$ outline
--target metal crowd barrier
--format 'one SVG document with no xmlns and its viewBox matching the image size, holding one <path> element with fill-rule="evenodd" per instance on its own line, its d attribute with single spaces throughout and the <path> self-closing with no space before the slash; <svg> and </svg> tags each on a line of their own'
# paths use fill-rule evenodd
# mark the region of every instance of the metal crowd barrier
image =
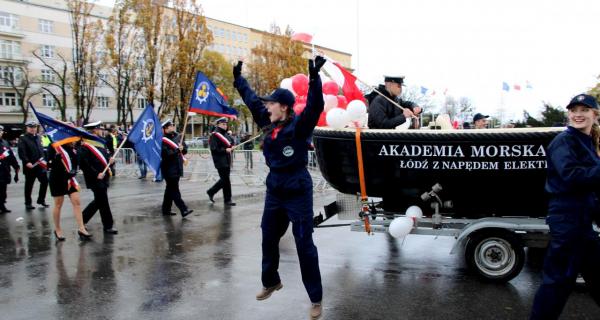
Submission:
<svg viewBox="0 0 600 320">
<path fill-rule="evenodd" d="M 269 170 L 265 163 L 264 157 L 260 150 L 235 150 L 232 155 L 231 181 L 233 185 L 260 186 L 264 186 Z M 199 148 L 189 148 L 186 157 L 188 160 L 184 168 L 184 180 L 195 181 L 206 183 L 215 183 L 219 178 L 218 173 L 214 166 L 209 149 Z M 128 177 L 138 177 L 140 173 L 137 161 L 137 156 L 133 148 L 122 148 L 115 158 L 116 167 L 115 171 L 117 176 Z M 331 188 L 322 176 L 319 170 L 314 151 L 309 151 L 308 158 L 308 169 L 311 174 L 315 191 L 321 191 Z M 148 177 L 153 174 L 148 170 Z"/>
</svg>

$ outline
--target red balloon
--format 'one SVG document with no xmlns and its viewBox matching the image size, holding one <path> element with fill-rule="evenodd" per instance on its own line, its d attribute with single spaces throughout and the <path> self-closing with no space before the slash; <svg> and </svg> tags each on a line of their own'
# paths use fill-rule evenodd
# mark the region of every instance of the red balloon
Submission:
<svg viewBox="0 0 600 320">
<path fill-rule="evenodd" d="M 338 102 L 338 108 L 341 108 L 345 110 L 347 106 L 348 102 L 345 96 L 339 95 L 337 96 Z"/>
<path fill-rule="evenodd" d="M 305 95 L 299 95 L 295 97 L 295 103 L 306 104 L 307 100 L 307 96 Z"/>
<path fill-rule="evenodd" d="M 326 117 L 326 113 L 324 112 L 322 112 L 320 116 L 318 121 L 317 126 L 322 127 L 323 127 L 327 126 Z"/>
<path fill-rule="evenodd" d="M 308 92 L 308 85 L 309 81 L 308 77 L 304 74 L 297 74 L 291 77 L 292 81 L 292 87 L 295 93 L 300 96 L 306 96 Z"/>
<path fill-rule="evenodd" d="M 306 105 L 304 103 L 300 103 L 296 102 L 293 107 L 294 113 L 297 115 L 299 115 L 304 109 Z"/>
<path fill-rule="evenodd" d="M 324 83 L 323 82 L 322 89 L 323 94 L 338 95 L 339 91 L 339 87 L 337 83 L 333 81 L 328 81 Z"/>
</svg>

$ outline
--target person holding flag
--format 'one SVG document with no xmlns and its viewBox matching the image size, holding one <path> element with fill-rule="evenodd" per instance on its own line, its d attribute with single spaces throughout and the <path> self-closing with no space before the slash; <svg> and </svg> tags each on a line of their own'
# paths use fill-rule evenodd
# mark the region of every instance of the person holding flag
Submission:
<svg viewBox="0 0 600 320">
<path fill-rule="evenodd" d="M 291 222 L 297 250 L 303 282 L 312 304 L 309 314 L 312 319 L 320 318 L 322 311 L 322 286 L 318 260 L 318 251 L 312 240 L 313 226 L 313 200 L 312 195 L 313 187 L 311 177 L 307 169 L 309 145 L 307 141 L 312 134 L 324 107 L 322 87 L 319 71 L 326 61 L 323 57 L 317 55 L 314 61 L 309 59 L 309 87 L 306 108 L 296 116 L 292 108 L 295 102 L 294 95 L 287 89 L 278 88 L 270 95 L 259 98 L 241 74 L 242 64 L 240 60 L 233 69 L 234 86 L 250 110 L 257 125 L 262 128 L 264 133 L 263 152 L 267 165 L 270 170 L 266 180 L 267 189 L 261 225 L 262 235 L 262 280 L 263 288 L 256 296 L 256 300 L 264 300 L 270 297 L 272 293 L 283 288 L 278 272 L 279 262 L 279 242 Z"/>
<path fill-rule="evenodd" d="M 179 186 L 179 181 L 183 173 L 183 166 L 185 159 L 184 155 L 187 153 L 187 147 L 181 138 L 179 134 L 175 132 L 175 127 L 170 118 L 162 123 L 163 132 L 161 154 L 162 158 L 162 162 L 160 166 L 161 170 L 161 174 L 166 184 L 162 206 L 162 213 L 166 216 L 177 215 L 171 209 L 173 201 L 180 211 L 183 219 L 194 211 L 189 209 L 181 197 Z"/>
<path fill-rule="evenodd" d="M 18 173 L 20 169 L 18 162 L 7 141 L 3 140 L 2 138 L 4 131 L 4 127 L 0 125 L 0 213 L 8 213 L 12 211 L 7 209 L 5 205 L 7 196 L 7 185 L 11 183 L 11 177 L 10 170 L 11 166 L 15 171 L 14 181 L 18 183 Z"/>
<path fill-rule="evenodd" d="M 210 201 L 214 203 L 213 197 L 219 190 L 223 189 L 224 203 L 225 206 L 235 206 L 236 204 L 232 201 L 232 197 L 230 177 L 230 171 L 231 173 L 233 139 L 227 132 L 228 122 L 226 117 L 222 117 L 216 120 L 216 126 L 215 130 L 210 136 L 209 141 L 210 149 L 214 165 L 218 172 L 219 176 L 219 180 L 209 189 L 207 191 Z"/>
<path fill-rule="evenodd" d="M 104 232 L 108 234 L 117 234 L 118 230 L 114 226 L 114 222 L 108 199 L 107 191 L 109 186 L 109 177 L 112 173 L 107 167 L 114 162 L 114 158 L 109 158 L 105 145 L 101 137 L 102 130 L 101 121 L 85 124 L 84 128 L 90 130 L 95 139 L 84 139 L 81 145 L 79 156 L 79 160 L 80 166 L 83 172 L 87 188 L 92 190 L 94 198 L 83 211 L 83 221 L 85 225 L 94 216 L 97 211 L 100 211 L 101 218 Z"/>
<path fill-rule="evenodd" d="M 44 151 L 41 142 L 41 138 L 37 135 L 38 123 L 35 121 L 28 121 L 26 124 L 26 133 L 20 136 L 18 144 L 18 153 L 23 165 L 23 172 L 25 176 L 25 206 L 27 210 L 36 209 L 33 205 L 31 195 L 36 178 L 40 184 L 37 203 L 45 208 L 49 207 L 45 200 L 48 185 L 47 172 L 47 163 L 44 157 Z"/>
</svg>

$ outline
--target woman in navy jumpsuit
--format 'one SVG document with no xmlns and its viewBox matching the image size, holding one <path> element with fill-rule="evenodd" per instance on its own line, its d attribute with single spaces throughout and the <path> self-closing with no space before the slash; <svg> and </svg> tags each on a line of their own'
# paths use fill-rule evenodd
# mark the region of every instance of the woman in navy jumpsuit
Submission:
<svg viewBox="0 0 600 320">
<path fill-rule="evenodd" d="M 578 274 L 582 274 L 595 302 L 600 306 L 600 239 L 592 227 L 593 216 L 598 208 L 598 201 L 595 191 L 600 189 L 600 161 L 598 143 L 600 132 L 597 122 L 600 114 L 597 102 L 592 96 L 581 94 L 572 99 L 568 107 L 569 126 L 565 131 L 556 136 L 549 146 L 547 152 L 548 175 L 545 188 L 549 195 L 549 210 L 546 221 L 549 226 L 551 238 L 543 268 L 543 281 L 535 297 L 530 319 L 557 319 L 562 311 L 573 288 Z"/>
<path fill-rule="evenodd" d="M 314 309 L 318 308 L 318 315 L 310 311 L 313 317 L 320 315 L 322 295 L 322 289 L 317 249 L 312 240 L 313 226 L 313 190 L 311 177 L 307 169 L 309 141 L 324 106 L 321 81 L 318 72 L 325 62 L 324 58 L 317 56 L 314 62 L 309 59 L 309 86 L 306 107 L 298 116 L 293 114 L 294 95 L 287 89 L 277 89 L 269 96 L 259 98 L 241 75 L 242 61 L 234 69 L 234 85 L 250 110 L 256 123 L 262 128 L 265 133 L 263 151 L 267 165 L 270 169 L 266 182 L 267 188 L 264 211 L 261 223 L 262 235 L 262 276 L 263 290 L 257 296 L 258 301 L 268 298 L 272 292 L 282 287 L 278 272 L 279 260 L 279 242 L 291 222 L 301 269 L 302 279 Z"/>
</svg>

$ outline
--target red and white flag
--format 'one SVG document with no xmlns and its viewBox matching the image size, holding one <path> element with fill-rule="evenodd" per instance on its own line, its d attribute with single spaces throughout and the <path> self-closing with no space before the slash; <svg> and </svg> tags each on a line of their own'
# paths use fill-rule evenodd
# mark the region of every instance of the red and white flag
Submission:
<svg viewBox="0 0 600 320">
<path fill-rule="evenodd" d="M 344 94 L 348 102 L 355 100 L 360 100 L 366 103 L 366 101 L 363 95 L 357 84 L 357 78 L 353 74 L 349 72 L 337 62 L 328 59 L 323 67 L 323 68 L 336 83 L 341 87 Z"/>
</svg>

